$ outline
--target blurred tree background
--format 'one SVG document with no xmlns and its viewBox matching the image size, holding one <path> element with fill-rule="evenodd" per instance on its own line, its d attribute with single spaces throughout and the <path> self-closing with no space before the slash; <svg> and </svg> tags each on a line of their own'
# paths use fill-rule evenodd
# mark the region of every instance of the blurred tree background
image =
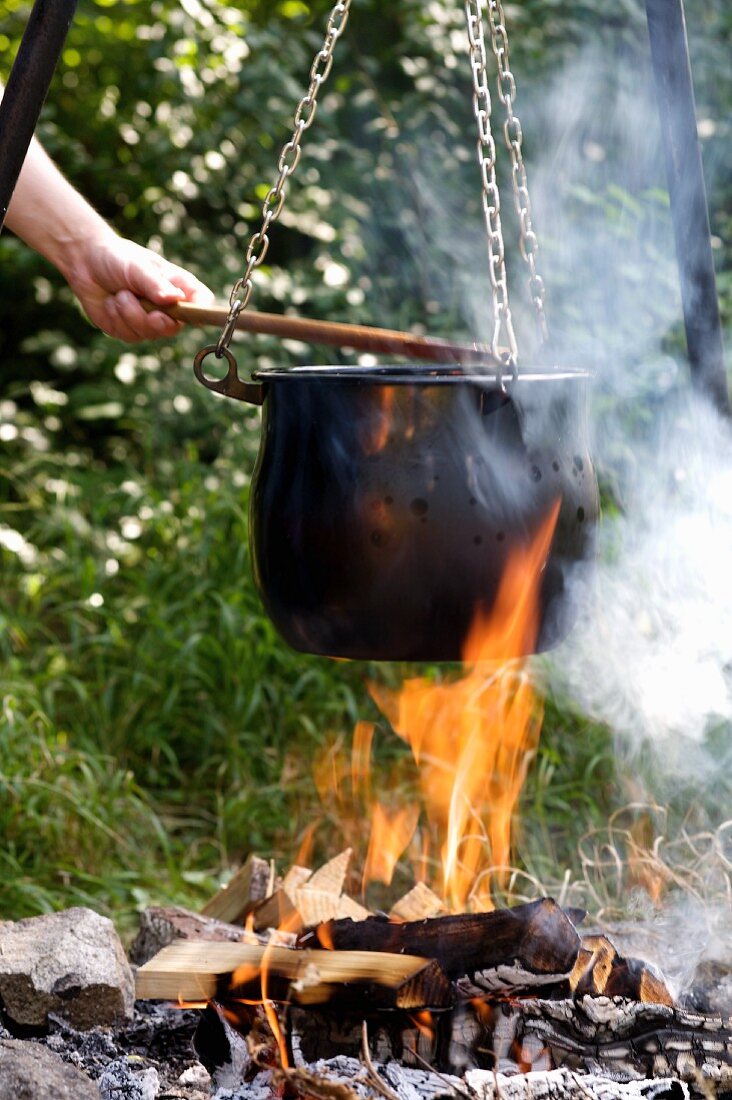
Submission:
<svg viewBox="0 0 732 1100">
<path fill-rule="evenodd" d="M 363 683 L 370 676 L 396 680 L 399 672 L 294 655 L 278 640 L 262 612 L 249 572 L 246 498 L 258 440 L 258 414 L 199 389 L 189 367 L 201 336 L 189 331 L 167 345 L 128 348 L 99 334 L 84 320 L 61 278 L 8 232 L 0 238 L 0 555 L 3 582 L 0 609 L 0 913 L 7 918 L 84 900 L 120 916 L 153 897 L 193 902 L 211 892 L 215 876 L 247 851 L 288 855 L 315 810 L 309 764 L 327 734 L 347 738 L 359 717 L 375 717 Z M 223 298 L 237 274 L 330 8 L 328 1 L 81 0 L 44 113 L 39 135 L 65 172 L 117 230 L 193 270 Z M 459 335 L 485 336 L 488 314 L 462 5 L 451 0 L 354 0 L 354 11 L 256 290 L 256 308 Z M 638 0 L 524 0 L 506 4 L 526 147 L 552 311 L 560 330 L 604 341 L 614 356 L 646 333 L 636 351 L 683 348 L 643 12 Z M 547 865 L 528 846 L 523 859 L 552 874 L 569 860 L 579 831 L 606 817 L 616 782 L 610 736 L 563 705 L 550 704 L 542 747 L 525 796 Z M 721 0 L 687 0 L 724 313 L 732 317 L 730 8 Z M 332 353 L 260 338 L 242 345 L 240 360 L 260 365 L 332 360 Z M 0 76 L 6 78 L 30 8 L 24 0 L 5 0 L 0 28 Z M 510 211 L 505 217 L 515 300 L 521 299 L 522 281 Z M 526 309 L 518 309 L 524 340 L 531 341 Z"/>
</svg>

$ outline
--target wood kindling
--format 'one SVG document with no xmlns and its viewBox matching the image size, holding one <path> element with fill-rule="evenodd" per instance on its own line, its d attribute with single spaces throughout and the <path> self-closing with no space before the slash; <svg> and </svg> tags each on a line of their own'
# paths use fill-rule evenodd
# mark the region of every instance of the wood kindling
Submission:
<svg viewBox="0 0 732 1100">
<path fill-rule="evenodd" d="M 242 923 L 254 906 L 265 899 L 271 892 L 271 868 L 269 862 L 254 855 L 250 855 L 244 864 L 203 908 L 202 915 L 228 923 Z"/>
<path fill-rule="evenodd" d="M 443 901 L 423 882 L 418 883 L 393 905 L 388 915 L 392 920 L 405 921 L 416 921 L 434 917 L 446 913 Z"/>
<path fill-rule="evenodd" d="M 188 1002 L 243 999 L 257 1001 L 262 999 L 262 974 L 266 972 L 267 995 L 271 999 L 301 1005 L 321 1005 L 331 1003 L 344 996 L 351 1005 L 365 998 L 369 1005 L 410 1010 L 425 1007 L 448 1007 L 453 1000 L 450 984 L 435 961 L 404 954 L 302 950 L 221 942 L 209 943 L 180 941 L 165 948 L 138 970 L 136 978 L 136 997 L 142 1000 L 168 1000 Z"/>
</svg>

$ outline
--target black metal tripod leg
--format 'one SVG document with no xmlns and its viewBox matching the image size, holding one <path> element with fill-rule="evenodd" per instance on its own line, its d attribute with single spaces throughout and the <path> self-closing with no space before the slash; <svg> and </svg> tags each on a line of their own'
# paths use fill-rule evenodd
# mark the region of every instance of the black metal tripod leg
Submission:
<svg viewBox="0 0 732 1100">
<path fill-rule="evenodd" d="M 683 0 L 645 0 L 653 65 L 665 155 L 689 358 L 693 381 L 706 393 L 721 412 L 730 415 L 730 401 L 727 384 L 723 340 L 712 251 L 707 199 L 697 127 L 696 111 L 684 11 Z"/>
<path fill-rule="evenodd" d="M 77 0 L 35 0 L 0 106 L 0 232 L 4 223 L 8 208 L 56 66 L 75 12 Z"/>
</svg>

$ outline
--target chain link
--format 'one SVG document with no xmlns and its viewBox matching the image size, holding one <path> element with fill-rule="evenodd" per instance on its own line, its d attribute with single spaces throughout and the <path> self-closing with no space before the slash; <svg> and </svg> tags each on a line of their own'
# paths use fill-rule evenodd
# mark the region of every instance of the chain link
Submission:
<svg viewBox="0 0 732 1100">
<path fill-rule="evenodd" d="M 269 229 L 280 215 L 286 201 L 287 181 L 297 169 L 302 155 L 302 141 L 305 131 L 309 129 L 316 116 L 319 91 L 331 72 L 335 45 L 345 29 L 351 6 L 351 0 L 340 0 L 333 8 L 329 17 L 323 46 L 316 55 L 310 71 L 309 85 L 295 112 L 293 135 L 281 150 L 278 165 L 278 177 L 265 198 L 262 210 L 262 224 L 250 239 L 245 256 L 245 271 L 233 286 L 229 299 L 230 311 L 216 347 L 216 358 L 221 358 L 231 342 L 239 314 L 248 307 L 253 291 L 253 276 L 257 268 L 264 262 L 270 246 Z"/>
<path fill-rule="evenodd" d="M 529 290 L 536 312 L 542 339 L 547 339 L 547 326 L 545 312 L 545 289 L 544 282 L 537 269 L 538 241 L 533 225 L 527 174 L 523 158 L 523 134 L 520 120 L 515 112 L 516 82 L 510 66 L 510 54 L 506 23 L 502 0 L 486 0 L 492 48 L 498 67 L 498 96 L 505 109 L 506 117 L 503 127 L 504 140 L 511 159 L 513 194 L 520 227 L 520 252 L 529 269 Z M 482 0 L 476 5 L 482 9 Z"/>
<path fill-rule="evenodd" d="M 496 173 L 496 149 L 492 131 L 492 101 L 488 79 L 484 12 L 487 6 L 492 51 L 498 64 L 498 96 L 507 113 L 502 133 L 511 158 L 513 191 L 521 232 L 521 253 L 529 268 L 529 288 L 544 339 L 546 331 L 544 282 L 537 269 L 538 242 L 533 226 L 527 175 L 523 159 L 523 135 L 520 120 L 515 112 L 516 82 L 510 67 L 510 55 L 502 0 L 464 0 L 473 83 L 473 106 L 479 134 L 477 145 L 482 182 L 482 202 L 486 223 L 494 318 L 493 346 L 496 350 L 507 343 L 511 361 L 515 368 L 518 352 L 509 298 L 501 214 L 501 202 Z M 339 0 L 330 12 L 323 45 L 316 55 L 310 71 L 309 85 L 295 112 L 292 137 L 282 148 L 278 162 L 278 176 L 263 202 L 261 227 L 251 237 L 245 255 L 245 270 L 233 286 L 229 300 L 229 314 L 215 348 L 216 357 L 221 358 L 231 342 L 239 314 L 248 307 L 252 295 L 254 272 L 264 263 L 270 247 L 269 229 L 279 217 L 286 201 L 288 181 L 301 161 L 303 136 L 315 120 L 319 92 L 332 70 L 335 46 L 348 21 L 352 0 Z"/>
<path fill-rule="evenodd" d="M 494 319 L 493 346 L 496 351 L 506 338 L 512 359 L 517 357 L 517 348 L 509 300 L 501 215 L 501 202 L 495 171 L 496 149 L 491 126 L 492 104 L 487 72 L 487 58 L 481 0 L 465 0 L 465 6 L 473 84 L 473 106 L 479 134 L 477 148 L 482 180 L 482 201 L 488 238 L 489 272 L 492 291 Z"/>
</svg>

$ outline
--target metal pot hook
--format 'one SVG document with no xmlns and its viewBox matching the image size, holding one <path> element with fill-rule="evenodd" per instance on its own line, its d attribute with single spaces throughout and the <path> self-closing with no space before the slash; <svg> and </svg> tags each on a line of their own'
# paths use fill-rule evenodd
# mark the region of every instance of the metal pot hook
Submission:
<svg viewBox="0 0 732 1100">
<path fill-rule="evenodd" d="M 208 389 L 224 396 L 256 405 L 261 406 L 264 400 L 264 386 L 258 383 L 242 381 L 239 376 L 236 358 L 229 348 L 225 347 L 219 351 L 218 346 L 214 344 L 202 348 L 194 358 L 194 374 L 198 381 Z M 227 374 L 221 379 L 210 378 L 204 373 L 203 366 L 204 360 L 213 354 L 218 359 L 225 358 L 228 365 Z"/>
</svg>

